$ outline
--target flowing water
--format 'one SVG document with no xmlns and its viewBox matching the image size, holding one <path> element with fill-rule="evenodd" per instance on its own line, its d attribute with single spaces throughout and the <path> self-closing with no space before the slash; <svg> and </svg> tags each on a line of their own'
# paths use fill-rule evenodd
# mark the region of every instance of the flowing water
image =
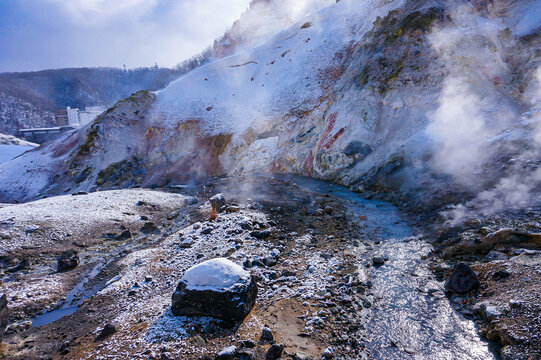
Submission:
<svg viewBox="0 0 541 360">
<path fill-rule="evenodd" d="M 481 340 L 474 323 L 457 313 L 444 295 L 443 284 L 435 280 L 426 261 L 421 258 L 433 249 L 421 236 L 414 236 L 415 232 L 401 216 L 398 210 L 391 204 L 376 200 L 368 200 L 342 186 L 306 178 L 295 178 L 295 182 L 300 186 L 310 191 L 329 194 L 343 201 L 353 219 L 367 216 L 363 223 L 372 240 L 380 240 L 379 255 L 390 258 L 384 265 L 366 270 L 364 264 L 372 259 L 364 259 L 359 248 L 359 272 L 366 272 L 371 282 L 375 299 L 370 320 L 366 326 L 369 339 L 367 344 L 373 359 L 428 359 L 443 360 L 470 359 L 475 360 L 496 358 L 485 341 Z"/>
</svg>

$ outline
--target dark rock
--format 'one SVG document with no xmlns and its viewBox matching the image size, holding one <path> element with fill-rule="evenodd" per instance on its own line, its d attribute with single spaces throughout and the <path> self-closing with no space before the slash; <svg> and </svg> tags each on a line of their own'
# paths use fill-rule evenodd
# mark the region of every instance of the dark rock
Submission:
<svg viewBox="0 0 541 360">
<path fill-rule="evenodd" d="M 374 265 L 379 266 L 383 265 L 385 263 L 385 259 L 383 257 L 377 256 L 372 258 L 372 261 Z"/>
<path fill-rule="evenodd" d="M 74 268 L 78 266 L 80 261 L 78 255 L 77 251 L 73 250 L 67 250 L 62 253 L 58 259 L 58 261 L 57 268 L 59 272 L 69 270 Z"/>
<path fill-rule="evenodd" d="M 492 275 L 492 279 L 497 280 L 504 279 L 510 276 L 511 274 L 511 273 L 505 270 L 500 270 L 498 271 L 497 271 Z"/>
<path fill-rule="evenodd" d="M 6 272 L 10 273 L 14 273 L 25 269 L 30 265 L 28 260 L 26 259 L 24 259 L 20 261 L 16 266 L 6 269 Z"/>
<path fill-rule="evenodd" d="M 235 355 L 235 359 L 238 360 L 253 360 L 257 359 L 255 351 L 250 348 L 244 348 L 239 350 L 238 350 Z"/>
<path fill-rule="evenodd" d="M 265 356 L 265 360 L 275 360 L 280 358 L 282 354 L 284 349 L 284 345 L 282 344 L 273 344 L 268 350 Z"/>
<path fill-rule="evenodd" d="M 7 304 L 7 297 L 4 293 L 0 298 L 0 340 L 1 340 L 9 323 L 9 312 Z"/>
<path fill-rule="evenodd" d="M 220 193 L 220 194 L 215 195 L 209 199 L 209 201 L 213 210 L 217 212 L 221 212 L 222 211 L 222 207 L 226 206 L 226 201 L 224 195 Z"/>
<path fill-rule="evenodd" d="M 334 350 L 330 347 L 329 347 L 325 349 L 322 354 L 322 357 L 327 360 L 329 359 L 333 359 L 334 357 Z"/>
<path fill-rule="evenodd" d="M 325 206 L 324 211 L 326 214 L 330 215 L 332 214 L 334 209 L 330 206 Z"/>
<path fill-rule="evenodd" d="M 219 258 L 206 261 L 191 268 L 185 273 L 172 296 L 172 312 L 176 315 L 198 315 L 215 317 L 231 321 L 243 319 L 251 310 L 256 301 L 257 293 L 257 286 L 255 280 L 248 272 L 238 265 L 224 258 Z"/>
<path fill-rule="evenodd" d="M 352 142 L 348 144 L 344 150 L 344 154 L 347 156 L 355 156 L 355 155 L 361 159 L 363 159 L 367 156 L 372 152 L 372 150 L 371 146 L 365 143 L 357 141 L 352 141 Z"/>
<path fill-rule="evenodd" d="M 250 349 L 255 348 L 256 344 L 253 340 L 249 339 L 245 340 L 241 340 L 239 343 L 240 348 L 248 348 Z"/>
<path fill-rule="evenodd" d="M 153 222 L 146 222 L 142 228 L 140 229 L 141 233 L 146 234 L 160 234 L 161 232 L 156 226 Z"/>
<path fill-rule="evenodd" d="M 270 231 L 266 230 L 262 231 L 253 231 L 249 234 L 253 237 L 260 240 L 263 240 L 269 237 L 270 235 Z"/>
<path fill-rule="evenodd" d="M 456 265 L 451 275 L 445 284 L 446 291 L 451 292 L 462 294 L 466 293 L 479 287 L 480 283 L 477 276 L 473 270 L 467 265 L 463 263 L 458 263 L 460 264 Z"/>
<path fill-rule="evenodd" d="M 194 242 L 192 238 L 187 238 L 182 240 L 179 245 L 179 248 L 185 248 L 183 249 L 190 248 L 193 244 Z"/>
<path fill-rule="evenodd" d="M 262 331 L 261 339 L 268 342 L 275 340 L 272 332 L 271 329 L 266 326 L 265 326 Z"/>
<path fill-rule="evenodd" d="M 215 360 L 233 360 L 235 357 L 236 352 L 237 348 L 234 346 L 231 346 L 227 347 L 222 350 L 216 355 Z"/>
<path fill-rule="evenodd" d="M 243 267 L 248 268 L 252 268 L 252 261 L 250 259 L 246 259 L 243 263 Z"/>
<path fill-rule="evenodd" d="M 97 341 L 99 341 L 103 340 L 113 334 L 117 332 L 115 325 L 111 324 L 112 323 L 107 323 L 104 327 L 100 332 L 96 338 Z"/>
<path fill-rule="evenodd" d="M 131 238 L 132 236 L 131 231 L 128 229 L 125 230 L 121 232 L 123 233 L 121 233 L 117 236 L 117 240 L 126 240 Z"/>
<path fill-rule="evenodd" d="M 201 229 L 201 234 L 205 234 L 206 235 L 210 234 L 214 229 L 211 227 L 208 227 L 204 228 L 202 231 Z"/>
<path fill-rule="evenodd" d="M 238 206 L 228 206 L 225 208 L 225 212 L 228 213 L 240 212 L 240 207 Z"/>
<path fill-rule="evenodd" d="M 275 257 L 269 256 L 271 257 L 266 257 L 263 261 L 265 265 L 271 267 L 276 265 L 277 263 L 277 259 Z"/>
</svg>

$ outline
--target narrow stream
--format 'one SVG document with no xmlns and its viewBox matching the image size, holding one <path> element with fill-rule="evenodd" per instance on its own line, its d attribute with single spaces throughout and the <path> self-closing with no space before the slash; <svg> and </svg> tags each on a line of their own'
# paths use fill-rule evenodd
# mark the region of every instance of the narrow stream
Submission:
<svg viewBox="0 0 541 360">
<path fill-rule="evenodd" d="M 370 320 L 366 325 L 369 336 L 368 347 L 373 358 L 378 359 L 438 359 L 445 360 L 468 359 L 477 360 L 498 358 L 490 351 L 488 343 L 481 339 L 473 321 L 466 319 L 453 309 L 443 291 L 443 283 L 436 281 L 427 264 L 422 258 L 432 250 L 431 245 L 418 236 L 414 236 L 414 231 L 400 215 L 399 211 L 391 204 L 376 200 L 368 200 L 342 186 L 306 178 L 295 178 L 294 181 L 300 186 L 308 190 L 320 193 L 327 193 L 342 200 L 351 213 L 352 217 L 360 220 L 361 215 L 366 216 L 365 226 L 373 240 L 380 240 L 377 253 L 390 259 L 383 265 L 365 270 L 364 264 L 372 259 L 363 258 L 362 249 L 358 250 L 361 261 L 359 269 L 368 273 L 375 299 Z"/>
</svg>

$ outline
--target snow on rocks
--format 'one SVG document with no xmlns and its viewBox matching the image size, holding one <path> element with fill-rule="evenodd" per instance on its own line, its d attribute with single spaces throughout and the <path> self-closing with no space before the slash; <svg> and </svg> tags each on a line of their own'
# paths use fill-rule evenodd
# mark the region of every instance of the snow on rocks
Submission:
<svg viewBox="0 0 541 360">
<path fill-rule="evenodd" d="M 172 297 L 172 312 L 177 315 L 194 315 L 211 316 L 228 320 L 240 320 L 246 316 L 254 305 L 257 295 L 257 286 L 254 278 L 240 266 L 224 258 L 218 258 L 206 261 L 191 268 L 185 273 Z"/>
</svg>

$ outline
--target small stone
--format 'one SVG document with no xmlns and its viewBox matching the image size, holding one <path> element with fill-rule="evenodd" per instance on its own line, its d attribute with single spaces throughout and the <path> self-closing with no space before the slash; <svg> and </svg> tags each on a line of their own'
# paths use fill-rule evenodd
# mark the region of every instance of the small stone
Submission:
<svg viewBox="0 0 541 360">
<path fill-rule="evenodd" d="M 330 206 L 325 206 L 324 211 L 326 214 L 330 215 L 332 214 L 334 209 Z"/>
<path fill-rule="evenodd" d="M 265 326 L 262 331 L 261 339 L 268 342 L 275 340 L 272 332 L 270 328 Z"/>
<path fill-rule="evenodd" d="M 254 360 L 257 358 L 255 353 L 254 350 L 253 350 L 249 348 L 244 348 L 239 350 L 238 350 L 235 355 L 235 359 L 238 360 Z"/>
<path fill-rule="evenodd" d="M 188 238 L 183 240 L 182 240 L 180 244 L 179 243 L 179 248 L 181 248 L 185 249 L 190 248 L 193 244 L 194 242 L 192 238 Z"/>
<path fill-rule="evenodd" d="M 115 325 L 111 324 L 112 323 L 107 323 L 102 330 L 101 330 L 96 339 L 98 341 L 104 340 L 104 339 L 113 334 L 117 332 Z"/>
<path fill-rule="evenodd" d="M 263 230 L 265 231 L 253 231 L 249 234 L 253 237 L 260 240 L 263 240 L 269 237 L 270 236 L 270 232 L 267 230 Z"/>
<path fill-rule="evenodd" d="M 237 350 L 236 346 L 230 346 L 223 349 L 216 355 L 215 360 L 233 360 L 235 356 L 235 354 Z"/>
<path fill-rule="evenodd" d="M 333 359 L 334 355 L 334 351 L 330 346 L 323 351 L 322 356 L 325 359 Z"/>
<path fill-rule="evenodd" d="M 498 271 L 497 271 L 492 275 L 492 279 L 497 280 L 499 280 L 507 278 L 511 275 L 511 273 L 505 270 L 500 270 Z"/>
<path fill-rule="evenodd" d="M 146 222 L 140 230 L 142 234 L 160 234 L 161 232 L 156 226 L 154 223 L 150 222 Z"/>
<path fill-rule="evenodd" d="M 275 360 L 280 358 L 282 354 L 284 349 L 284 345 L 282 344 L 273 344 L 268 350 L 265 356 L 265 360 Z"/>
<path fill-rule="evenodd" d="M 79 259 L 77 251 L 73 250 L 67 250 L 62 253 L 58 259 L 57 270 L 60 272 L 72 269 L 78 266 L 79 264 Z"/>
<path fill-rule="evenodd" d="M 217 194 L 210 198 L 209 201 L 213 210 L 217 212 L 221 212 L 223 207 L 226 205 L 226 201 L 224 195 L 220 193 L 221 194 Z"/>
<path fill-rule="evenodd" d="M 211 233 L 213 232 L 211 231 L 215 230 L 211 227 L 208 227 L 204 228 L 202 231 L 201 229 L 201 234 L 203 234 L 207 235 Z"/>
<path fill-rule="evenodd" d="M 445 289 L 449 292 L 453 292 L 461 294 L 467 293 L 479 287 L 480 283 L 477 276 L 473 270 L 467 265 L 463 263 L 458 263 L 460 264 L 456 265 L 451 275 L 445 284 Z"/>
<path fill-rule="evenodd" d="M 374 265 L 379 266 L 383 265 L 385 263 L 385 259 L 384 258 L 379 256 L 376 256 L 372 258 L 372 261 Z"/>
<path fill-rule="evenodd" d="M 251 348 L 249 349 L 255 348 L 256 344 L 253 340 L 249 339 L 245 340 L 241 340 L 239 343 L 239 346 L 242 348 Z"/>
</svg>

